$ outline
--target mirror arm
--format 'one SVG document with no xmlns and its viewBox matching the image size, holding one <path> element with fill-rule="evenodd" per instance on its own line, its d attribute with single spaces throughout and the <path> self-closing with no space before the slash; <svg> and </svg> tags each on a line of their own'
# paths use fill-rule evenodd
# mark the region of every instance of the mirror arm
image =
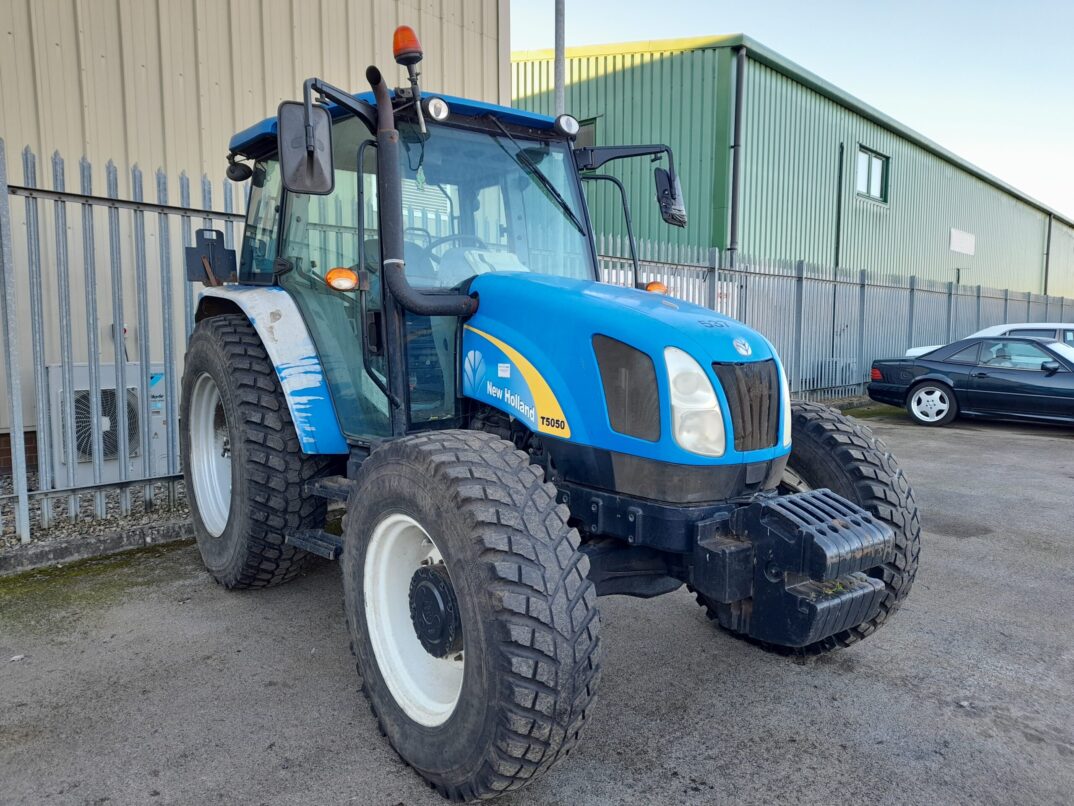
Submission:
<svg viewBox="0 0 1074 806">
<path fill-rule="evenodd" d="M 307 79 L 304 83 L 303 89 L 306 120 L 306 146 L 308 152 L 312 152 L 314 148 L 311 120 L 312 114 L 313 94 L 316 93 L 320 99 L 334 104 L 357 116 L 373 132 L 376 127 L 376 113 L 372 105 L 355 98 L 343 90 L 319 78 L 314 77 Z"/>
<path fill-rule="evenodd" d="M 589 171 L 594 170 L 613 160 L 642 156 L 667 154 L 669 164 L 669 175 L 671 182 L 671 193 L 675 194 L 676 176 L 673 153 L 671 148 L 664 144 L 652 144 L 648 145 L 585 147 L 573 151 L 577 171 Z"/>
</svg>

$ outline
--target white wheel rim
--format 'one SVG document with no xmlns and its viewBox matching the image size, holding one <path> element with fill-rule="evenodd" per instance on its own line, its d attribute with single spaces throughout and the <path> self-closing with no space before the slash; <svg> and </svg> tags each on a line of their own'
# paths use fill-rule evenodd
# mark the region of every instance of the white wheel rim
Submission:
<svg viewBox="0 0 1074 806">
<path fill-rule="evenodd" d="M 206 373 L 199 376 L 194 383 L 186 426 L 190 434 L 190 455 L 187 459 L 190 468 L 195 502 L 203 524 L 213 537 L 219 537 L 226 527 L 230 513 L 232 480 L 230 431 L 219 390 L 211 376 Z"/>
<path fill-rule="evenodd" d="M 950 411 L 951 403 L 947 393 L 940 388 L 928 386 L 920 389 L 914 393 L 911 403 L 911 407 L 914 414 L 923 421 L 934 422 L 941 420 Z"/>
<path fill-rule="evenodd" d="M 419 724 L 434 727 L 445 723 L 454 711 L 461 693 L 465 664 L 464 651 L 445 658 L 434 657 L 421 645 L 410 616 L 410 586 L 413 575 L 423 565 L 443 562 L 442 556 L 428 532 L 415 519 L 397 512 L 387 516 L 376 525 L 369 539 L 364 566 L 364 597 L 367 631 L 380 672 L 395 701 L 409 717 Z"/>
</svg>

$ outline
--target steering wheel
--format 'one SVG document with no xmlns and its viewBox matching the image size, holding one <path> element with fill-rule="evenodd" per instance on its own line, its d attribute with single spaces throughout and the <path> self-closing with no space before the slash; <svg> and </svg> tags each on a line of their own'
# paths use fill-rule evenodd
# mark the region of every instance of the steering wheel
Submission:
<svg viewBox="0 0 1074 806">
<path fill-rule="evenodd" d="M 446 244 L 456 242 L 460 244 L 469 243 L 479 248 L 487 248 L 488 244 L 476 236 L 464 234 L 453 234 L 432 239 L 426 248 L 431 254 L 434 249 Z M 439 260 L 439 256 L 433 255 L 434 259 Z"/>
<path fill-rule="evenodd" d="M 404 229 L 404 237 L 409 233 L 416 233 L 420 236 L 424 237 L 426 241 L 425 249 L 431 249 L 434 240 L 431 232 L 423 227 L 411 226 Z"/>
</svg>

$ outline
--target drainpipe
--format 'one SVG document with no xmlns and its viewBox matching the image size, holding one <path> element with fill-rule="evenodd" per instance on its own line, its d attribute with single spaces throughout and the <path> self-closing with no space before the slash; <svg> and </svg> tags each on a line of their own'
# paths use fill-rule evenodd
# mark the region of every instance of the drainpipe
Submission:
<svg viewBox="0 0 1074 806">
<path fill-rule="evenodd" d="M 731 151 L 732 155 L 729 239 L 727 251 L 729 268 L 734 268 L 739 249 L 741 165 L 743 114 L 744 89 L 747 53 L 744 45 L 735 49 L 735 65 L 736 69 L 733 127 Z"/>
<path fill-rule="evenodd" d="M 1046 297 L 1048 293 L 1050 267 L 1050 258 L 1052 242 L 1052 233 L 1054 216 L 1049 213 L 1047 225 L 1046 246 L 1044 266 L 1044 278 L 1043 293 Z"/>
<path fill-rule="evenodd" d="M 565 0 L 555 0 L 554 47 L 554 114 L 558 116 L 565 113 L 565 33 L 564 28 Z"/>
</svg>

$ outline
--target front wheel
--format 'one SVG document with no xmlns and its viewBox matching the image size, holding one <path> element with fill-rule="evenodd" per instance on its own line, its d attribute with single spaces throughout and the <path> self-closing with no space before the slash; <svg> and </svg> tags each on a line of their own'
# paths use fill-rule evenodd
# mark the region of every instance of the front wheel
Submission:
<svg viewBox="0 0 1074 806">
<path fill-rule="evenodd" d="M 381 728 L 398 754 L 443 795 L 457 801 L 490 797 L 526 784 L 571 750 L 591 708 L 599 677 L 599 619 L 586 557 L 578 551 L 579 535 L 567 525 L 567 508 L 556 504 L 555 489 L 515 446 L 490 434 L 470 431 L 440 431 L 399 439 L 374 452 L 361 466 L 348 506 L 342 563 L 346 615 L 364 691 Z"/>
</svg>

